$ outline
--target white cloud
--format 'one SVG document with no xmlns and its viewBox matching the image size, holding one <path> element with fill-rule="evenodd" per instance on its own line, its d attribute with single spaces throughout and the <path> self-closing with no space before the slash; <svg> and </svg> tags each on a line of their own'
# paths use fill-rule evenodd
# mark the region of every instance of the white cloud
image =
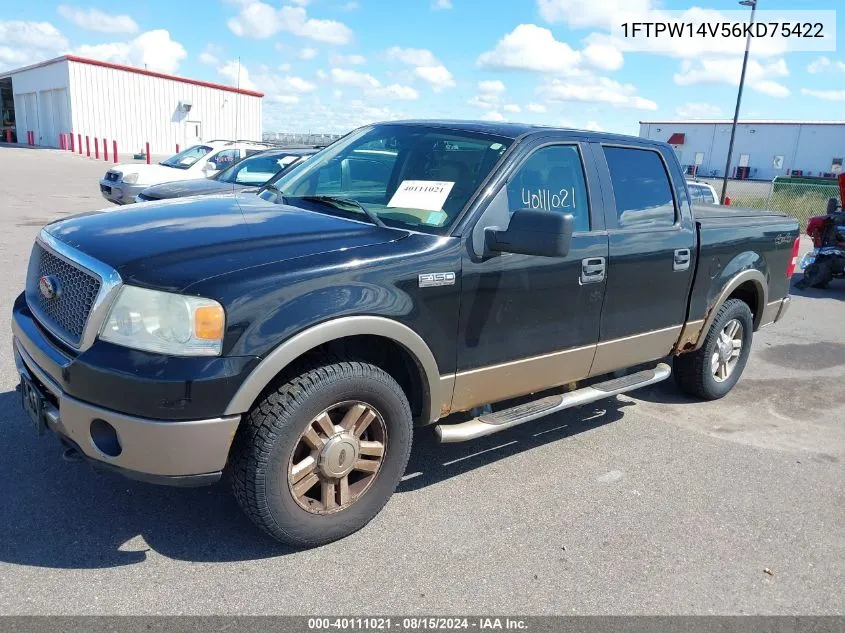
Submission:
<svg viewBox="0 0 845 633">
<path fill-rule="evenodd" d="M 60 15 L 77 26 L 86 30 L 105 33 L 130 34 L 138 32 L 139 28 L 137 23 L 130 16 L 123 14 L 117 15 L 104 12 L 96 8 L 80 8 L 62 4 L 58 6 L 57 10 Z"/>
<path fill-rule="evenodd" d="M 506 89 L 505 84 L 499 80 L 488 80 L 478 82 L 478 90 L 483 94 L 502 94 Z"/>
<path fill-rule="evenodd" d="M 390 59 L 395 59 L 411 66 L 433 66 L 439 63 L 434 55 L 431 51 L 426 49 L 404 48 L 396 46 L 389 48 L 386 52 L 386 56 Z"/>
<path fill-rule="evenodd" d="M 352 65 L 361 65 L 366 63 L 366 59 L 363 55 L 357 54 L 342 55 L 333 53 L 329 57 L 329 61 L 333 66 Z"/>
<path fill-rule="evenodd" d="M 204 64 L 215 66 L 219 65 L 219 49 L 213 44 L 209 43 L 198 57 L 199 61 Z"/>
<path fill-rule="evenodd" d="M 488 111 L 480 118 L 485 121 L 500 122 L 505 120 L 505 118 L 500 112 L 496 111 Z"/>
<path fill-rule="evenodd" d="M 128 65 L 171 74 L 176 72 L 181 61 L 187 57 L 187 52 L 181 44 L 171 38 L 169 31 L 161 29 L 144 32 L 132 41 L 79 46 L 76 51 L 79 55 L 116 63 Z"/>
<path fill-rule="evenodd" d="M 285 104 L 289 105 L 298 104 L 301 100 L 300 96 L 296 95 L 273 95 L 269 97 L 270 101 L 277 103 Z"/>
<path fill-rule="evenodd" d="M 676 114 L 680 117 L 685 118 L 700 119 L 717 118 L 722 116 L 723 112 L 718 106 L 707 103 L 699 102 L 688 102 L 676 108 Z"/>
<path fill-rule="evenodd" d="M 440 92 L 443 88 L 455 86 L 456 84 L 452 75 L 445 66 L 441 64 L 434 66 L 420 66 L 415 69 L 415 74 L 420 78 L 428 83 L 435 92 Z"/>
<path fill-rule="evenodd" d="M 352 39 L 352 31 L 344 24 L 339 21 L 309 18 L 305 9 L 301 7 L 283 6 L 278 10 L 265 2 L 246 0 L 241 6 L 240 13 L 227 21 L 228 28 L 238 36 L 266 39 L 282 32 L 287 32 L 297 36 L 331 44 L 341 45 L 349 43 Z"/>
<path fill-rule="evenodd" d="M 229 83 L 233 86 L 248 90 L 257 90 L 256 84 L 250 79 L 248 70 L 236 60 L 230 60 L 216 70 L 220 75 L 229 80 Z"/>
<path fill-rule="evenodd" d="M 369 74 L 352 70 L 339 68 L 332 68 L 330 72 L 330 77 L 333 83 L 340 85 L 350 86 L 363 89 L 370 88 L 377 88 L 381 86 L 381 82 Z"/>
<path fill-rule="evenodd" d="M 310 60 L 316 57 L 319 51 L 316 48 L 306 47 L 299 50 L 297 57 L 302 60 Z"/>
<path fill-rule="evenodd" d="M 845 90 L 820 90 L 802 89 L 801 92 L 804 95 L 813 97 L 824 100 L 835 101 L 845 101 Z"/>
<path fill-rule="evenodd" d="M 57 56 L 68 51 L 69 42 L 56 27 L 47 22 L 31 22 L 16 20 L 4 21 L 0 20 L 0 70 L 23 66 Z"/>
<path fill-rule="evenodd" d="M 453 8 L 451 0 L 435 0 L 432 5 L 433 10 L 449 10 Z"/>
<path fill-rule="evenodd" d="M 546 113 L 547 109 L 545 105 L 533 102 L 527 104 L 526 109 L 533 113 Z"/>
<path fill-rule="evenodd" d="M 673 78 L 677 85 L 686 86 L 711 83 L 722 83 L 738 86 L 741 73 L 742 60 L 738 58 L 702 58 L 696 61 L 688 60 L 682 62 L 680 72 L 676 73 Z M 745 80 L 750 89 L 770 96 L 779 98 L 789 96 L 790 92 L 788 88 L 772 79 L 790 75 L 785 59 L 781 58 L 763 65 L 757 60 L 750 59 L 748 63 Z"/>
<path fill-rule="evenodd" d="M 503 106 L 503 110 L 507 112 L 513 113 L 517 113 L 521 112 L 522 108 L 517 104 L 506 104 Z"/>
<path fill-rule="evenodd" d="M 313 1 L 311 0 L 290 0 L 292 3 L 300 6 L 304 7 L 308 5 Z"/>
<path fill-rule="evenodd" d="M 599 123 L 594 120 L 590 120 L 585 124 L 584 129 L 599 132 L 605 131 L 603 127 Z"/>
<path fill-rule="evenodd" d="M 579 65 L 581 61 L 581 55 L 567 44 L 556 40 L 550 30 L 531 24 L 520 24 L 512 32 L 505 35 L 497 44 L 493 50 L 482 53 L 477 60 L 477 65 L 482 68 L 520 70 L 527 70 L 541 72 L 565 72 Z"/>
<path fill-rule="evenodd" d="M 419 97 L 419 92 L 412 87 L 398 84 L 392 84 L 385 87 L 382 92 L 387 97 L 400 100 L 417 100 Z"/>
<path fill-rule="evenodd" d="M 414 75 L 428 83 L 434 92 L 440 92 L 443 88 L 455 86 L 454 78 L 451 73 L 435 56 L 430 50 L 424 49 L 404 48 L 393 46 L 385 52 L 387 58 L 399 61 L 407 65 L 415 67 Z"/>
<path fill-rule="evenodd" d="M 841 61 L 833 61 L 829 58 L 825 56 L 821 56 L 812 62 L 807 67 L 807 71 L 812 74 L 823 72 L 829 70 L 837 70 L 845 72 L 845 62 Z"/>
<path fill-rule="evenodd" d="M 652 4 L 650 0 L 537 0 L 538 9 L 541 16 L 546 21 L 553 24 L 558 23 L 565 23 L 574 27 L 584 27 L 595 26 L 608 28 L 613 20 L 628 15 L 644 14 L 652 9 Z"/>
<path fill-rule="evenodd" d="M 636 95 L 636 88 L 630 84 L 622 84 L 608 78 L 587 76 L 583 78 L 575 79 L 560 79 L 554 78 L 538 88 L 538 92 L 548 100 L 566 102 L 571 101 L 591 103 L 604 103 L 618 107 L 645 110 L 657 110 L 657 104 L 653 101 Z"/>
<path fill-rule="evenodd" d="M 499 107 L 500 100 L 497 95 L 486 94 L 474 95 L 470 100 L 466 101 L 468 105 L 482 109 L 493 110 Z"/>
<path fill-rule="evenodd" d="M 591 43 L 583 51 L 584 58 L 593 66 L 599 69 L 607 71 L 614 71 L 619 69 L 623 66 L 624 60 L 623 56 L 619 49 L 612 45 L 607 43 Z"/>
</svg>

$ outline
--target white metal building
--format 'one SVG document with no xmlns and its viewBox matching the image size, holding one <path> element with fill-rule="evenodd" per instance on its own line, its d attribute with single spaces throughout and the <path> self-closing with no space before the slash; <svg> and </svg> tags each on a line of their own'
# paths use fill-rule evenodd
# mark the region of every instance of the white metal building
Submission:
<svg viewBox="0 0 845 633">
<path fill-rule="evenodd" d="M 769 180 L 782 175 L 829 177 L 842 171 L 845 154 L 845 121 L 817 121 L 739 120 L 737 127 L 729 177 Z M 661 121 L 640 121 L 640 137 L 664 141 L 673 145 L 680 160 L 690 174 L 695 166 L 697 175 L 704 177 L 723 176 L 726 163 L 732 120 L 665 120 Z"/>
<path fill-rule="evenodd" d="M 149 142 L 151 153 L 174 153 L 177 145 L 184 148 L 200 141 L 223 139 L 260 141 L 262 137 L 262 93 L 69 55 L 0 74 L 0 94 L 2 101 L 4 128 L 0 140 L 5 141 L 8 127 L 14 129 L 18 143 L 25 144 L 33 139 L 35 145 L 57 147 L 70 142 L 69 135 L 74 135 L 73 143 L 78 152 L 79 137 L 93 149 L 94 139 L 112 151 L 114 140 L 123 155 L 141 152 Z"/>
</svg>

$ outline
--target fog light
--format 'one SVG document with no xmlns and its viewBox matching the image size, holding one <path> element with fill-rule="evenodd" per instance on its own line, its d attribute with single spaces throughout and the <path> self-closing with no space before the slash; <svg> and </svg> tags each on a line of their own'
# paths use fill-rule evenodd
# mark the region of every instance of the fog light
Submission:
<svg viewBox="0 0 845 633">
<path fill-rule="evenodd" d="M 91 422 L 90 429 L 90 434 L 95 447 L 108 457 L 116 457 L 120 455 L 122 451 L 122 447 L 115 428 L 109 423 L 101 419 L 95 419 Z"/>
</svg>

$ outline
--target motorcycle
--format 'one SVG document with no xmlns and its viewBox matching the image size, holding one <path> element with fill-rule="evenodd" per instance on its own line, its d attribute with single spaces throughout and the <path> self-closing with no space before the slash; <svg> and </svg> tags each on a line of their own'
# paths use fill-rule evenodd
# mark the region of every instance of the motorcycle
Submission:
<svg viewBox="0 0 845 633">
<path fill-rule="evenodd" d="M 828 200 L 827 212 L 826 216 L 815 216 L 810 218 L 807 227 L 807 234 L 813 239 L 814 249 L 803 257 L 800 266 L 804 272 L 800 287 L 826 288 L 833 278 L 845 278 L 845 210 L 835 197 Z M 840 174 L 839 185 L 843 200 L 845 200 L 845 174 Z"/>
</svg>

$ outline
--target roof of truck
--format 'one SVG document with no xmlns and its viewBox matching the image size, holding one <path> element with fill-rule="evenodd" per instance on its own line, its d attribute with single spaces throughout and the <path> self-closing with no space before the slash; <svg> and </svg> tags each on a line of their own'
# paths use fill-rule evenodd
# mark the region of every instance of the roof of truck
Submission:
<svg viewBox="0 0 845 633">
<path fill-rule="evenodd" d="M 512 122 L 495 122 L 476 120 L 433 119 L 409 119 L 411 120 L 383 121 L 378 124 L 405 125 L 417 125 L 487 134 L 514 139 L 532 133 L 541 134 L 545 132 L 561 132 L 585 134 L 606 140 L 615 140 L 629 142 L 635 141 L 639 144 L 650 145 L 663 145 L 663 142 L 653 140 L 630 135 L 625 135 L 587 130 Z"/>
</svg>

